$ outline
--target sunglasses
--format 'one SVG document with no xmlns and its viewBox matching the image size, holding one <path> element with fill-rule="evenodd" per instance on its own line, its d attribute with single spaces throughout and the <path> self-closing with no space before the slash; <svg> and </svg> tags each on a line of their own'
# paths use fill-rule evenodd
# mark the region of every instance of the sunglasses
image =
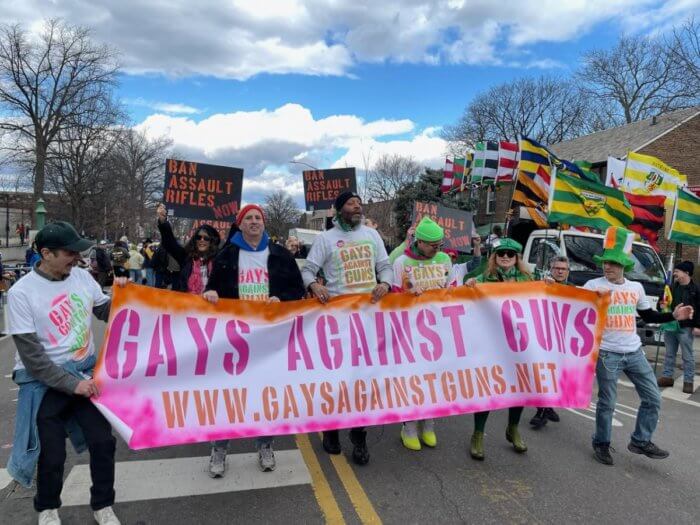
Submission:
<svg viewBox="0 0 700 525">
<path fill-rule="evenodd" d="M 516 251 L 512 250 L 504 250 L 496 252 L 496 255 L 501 257 L 512 258 L 516 257 L 517 253 Z"/>
<path fill-rule="evenodd" d="M 198 235 L 200 234 L 196 235 L 195 236 L 195 241 L 205 241 L 209 242 L 211 241 L 211 237 L 203 235 Z"/>
</svg>

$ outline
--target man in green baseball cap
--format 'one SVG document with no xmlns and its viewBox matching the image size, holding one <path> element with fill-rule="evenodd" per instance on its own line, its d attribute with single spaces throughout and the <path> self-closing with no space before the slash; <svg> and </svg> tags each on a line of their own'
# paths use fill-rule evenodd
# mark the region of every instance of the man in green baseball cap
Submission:
<svg viewBox="0 0 700 525">
<path fill-rule="evenodd" d="M 81 237 L 76 230 L 69 222 L 57 221 L 47 225 L 36 234 L 35 241 L 41 259 L 40 263 L 42 271 L 57 279 L 65 279 L 70 273 L 72 268 L 77 265 L 82 252 L 90 248 L 94 243 Z"/>
<path fill-rule="evenodd" d="M 674 320 L 685 320 L 693 317 L 693 307 L 680 304 L 670 313 L 661 313 L 654 311 L 640 283 L 626 279 L 623 273 L 634 268 L 634 261 L 631 256 L 634 233 L 625 229 L 610 227 L 606 233 L 602 255 L 594 256 L 594 260 L 603 267 L 604 276 L 585 283 L 584 288 L 603 294 L 610 294 L 611 298 L 604 329 L 596 369 L 596 375 L 599 388 L 596 409 L 596 427 L 592 442 L 595 459 L 605 465 L 613 465 L 613 458 L 610 452 L 612 421 L 616 403 L 617 381 L 621 373 L 625 373 L 633 383 L 642 401 L 638 411 L 636 425 L 628 446 L 628 451 L 655 459 L 664 459 L 670 454 L 653 443 L 651 439 L 657 425 L 661 399 L 655 376 L 642 349 L 641 341 L 636 329 L 636 313 L 646 323 L 662 323 Z"/>
</svg>

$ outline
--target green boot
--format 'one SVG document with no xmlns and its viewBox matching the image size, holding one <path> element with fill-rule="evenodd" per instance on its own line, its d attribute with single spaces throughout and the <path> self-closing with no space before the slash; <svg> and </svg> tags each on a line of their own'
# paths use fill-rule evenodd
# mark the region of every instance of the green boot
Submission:
<svg viewBox="0 0 700 525">
<path fill-rule="evenodd" d="M 508 425 L 506 431 L 506 440 L 513 444 L 515 451 L 519 453 L 523 453 L 527 451 L 527 446 L 522 438 L 519 433 L 518 426 L 516 425 Z"/>
<path fill-rule="evenodd" d="M 484 432 L 478 431 L 474 431 L 474 432 L 471 438 L 470 450 L 470 454 L 473 459 L 478 460 L 484 460 Z"/>
</svg>

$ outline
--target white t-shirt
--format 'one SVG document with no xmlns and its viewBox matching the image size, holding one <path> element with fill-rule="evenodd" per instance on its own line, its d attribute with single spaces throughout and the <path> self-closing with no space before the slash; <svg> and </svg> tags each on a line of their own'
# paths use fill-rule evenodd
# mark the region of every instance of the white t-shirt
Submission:
<svg viewBox="0 0 700 525">
<path fill-rule="evenodd" d="M 629 353 L 638 350 L 641 346 L 641 340 L 636 330 L 636 310 L 652 309 L 652 305 L 647 298 L 643 286 L 638 282 L 625 279 L 623 284 L 613 284 L 603 277 L 587 281 L 582 288 L 590 290 L 606 289 L 611 291 L 611 300 L 601 343 L 602 350 L 618 353 Z"/>
<path fill-rule="evenodd" d="M 91 329 L 93 306 L 99 306 L 109 301 L 109 297 L 103 293 L 100 287 L 88 271 L 74 267 L 68 277 L 61 281 L 52 281 L 40 276 L 35 270 L 20 279 L 8 292 L 8 316 L 9 334 L 24 334 L 35 333 L 52 362 L 58 365 L 62 365 L 70 360 L 79 361 L 95 353 L 95 349 Z M 15 371 L 24 368 L 18 354 L 15 355 Z"/>
<path fill-rule="evenodd" d="M 269 247 L 264 250 L 256 252 L 240 249 L 238 262 L 239 268 L 238 284 L 239 290 L 239 298 L 247 300 L 264 301 L 268 299 L 269 295 L 269 275 L 267 265 L 269 254 Z"/>
<path fill-rule="evenodd" d="M 326 286 L 331 296 L 336 296 L 351 293 L 370 293 L 377 284 L 376 269 L 377 263 L 388 262 L 388 255 L 383 242 L 377 231 L 362 225 L 350 231 L 345 231 L 337 226 L 317 236 L 306 259 L 322 268 L 326 279 Z"/>
</svg>

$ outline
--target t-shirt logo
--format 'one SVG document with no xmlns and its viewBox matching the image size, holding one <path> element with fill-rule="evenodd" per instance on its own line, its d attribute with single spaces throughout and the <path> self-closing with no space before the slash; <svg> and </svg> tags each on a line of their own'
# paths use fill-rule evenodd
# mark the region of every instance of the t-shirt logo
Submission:
<svg viewBox="0 0 700 525">
<path fill-rule="evenodd" d="M 48 332 L 48 339 L 54 344 L 59 344 L 57 340 L 71 337 L 73 341 L 69 350 L 72 359 L 78 362 L 87 356 L 89 349 L 90 333 L 87 322 L 90 314 L 87 309 L 85 302 L 77 293 L 63 293 L 52 300 L 48 317 L 57 333 Z"/>
<path fill-rule="evenodd" d="M 336 245 L 338 248 L 342 248 L 344 246 L 345 242 L 342 240 L 338 240 L 336 244 Z"/>
<path fill-rule="evenodd" d="M 636 332 L 636 311 L 639 298 L 637 292 L 623 291 L 613 291 L 611 295 L 611 302 L 608 311 L 606 323 L 606 329 L 624 332 Z"/>
<path fill-rule="evenodd" d="M 338 241 L 337 245 L 339 248 L 337 255 L 339 266 L 339 273 L 342 286 L 353 291 L 367 291 L 372 289 L 376 285 L 375 264 L 375 249 L 374 244 L 370 241 L 354 241 L 348 242 Z"/>
</svg>

